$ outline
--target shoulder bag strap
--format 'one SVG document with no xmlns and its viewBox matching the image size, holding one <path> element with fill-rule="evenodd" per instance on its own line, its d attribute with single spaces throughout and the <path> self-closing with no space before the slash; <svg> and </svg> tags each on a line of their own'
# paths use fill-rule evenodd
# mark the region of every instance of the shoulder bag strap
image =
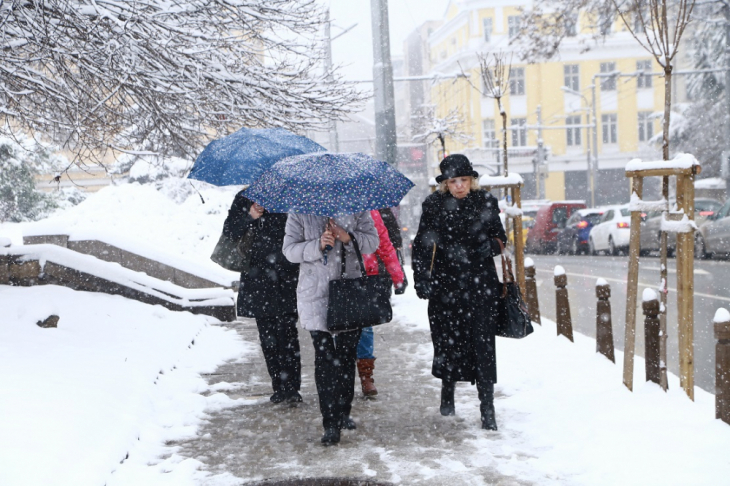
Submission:
<svg viewBox="0 0 730 486">
<path fill-rule="evenodd" d="M 504 244 L 501 239 L 497 238 L 493 238 L 498 242 L 501 251 L 503 280 L 503 288 L 502 297 L 505 297 L 507 294 L 507 283 L 514 283 L 514 275 L 512 269 L 511 260 L 506 254 Z"/>
<path fill-rule="evenodd" d="M 357 241 L 353 233 L 348 232 L 354 247 L 360 266 L 362 277 L 366 277 L 367 275 L 365 269 L 364 263 L 360 249 Z M 344 244 L 343 246 L 343 252 L 344 250 Z M 343 260 L 344 262 L 344 257 Z"/>
</svg>

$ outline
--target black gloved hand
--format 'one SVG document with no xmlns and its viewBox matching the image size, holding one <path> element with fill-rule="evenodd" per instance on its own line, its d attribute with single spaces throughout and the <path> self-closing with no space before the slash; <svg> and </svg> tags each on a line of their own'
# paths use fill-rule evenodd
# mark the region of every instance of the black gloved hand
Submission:
<svg viewBox="0 0 730 486">
<path fill-rule="evenodd" d="M 476 253 L 479 257 L 484 258 L 490 258 L 496 256 L 497 252 L 495 252 L 492 243 L 494 239 L 488 238 L 481 242 L 476 246 Z"/>
<path fill-rule="evenodd" d="M 407 287 L 408 283 L 405 279 L 404 282 L 398 286 L 396 286 L 394 292 L 397 295 L 403 295 Z"/>
<path fill-rule="evenodd" d="M 430 281 L 423 281 L 419 282 L 416 282 L 414 285 L 418 298 L 426 300 L 430 298 L 431 286 Z"/>
</svg>

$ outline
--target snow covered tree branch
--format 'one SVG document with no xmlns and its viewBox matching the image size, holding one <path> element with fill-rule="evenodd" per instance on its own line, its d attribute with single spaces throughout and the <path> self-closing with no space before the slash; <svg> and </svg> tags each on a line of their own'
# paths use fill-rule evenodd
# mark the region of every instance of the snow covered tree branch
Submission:
<svg viewBox="0 0 730 486">
<path fill-rule="evenodd" d="M 223 135 L 243 126 L 260 127 L 281 126 L 297 131 L 326 125 L 330 119 L 340 119 L 364 98 L 335 72 L 325 72 L 317 37 L 325 15 L 315 0 L 130 0 L 122 2 L 106 0 L 11 0 L 0 3 L 0 110 L 5 131 L 41 134 L 77 154 L 78 160 L 99 160 L 109 149 L 125 151 L 145 150 L 167 155 L 194 156 L 209 137 Z"/>
<path fill-rule="evenodd" d="M 507 114 L 502 104 L 502 98 L 509 93 L 510 84 L 511 58 L 507 63 L 507 56 L 504 52 L 492 53 L 491 61 L 488 54 L 478 54 L 480 66 L 480 76 L 482 83 L 482 95 L 494 99 L 497 103 L 500 116 L 502 120 L 502 142 L 504 175 L 508 175 L 507 123 Z"/>
<path fill-rule="evenodd" d="M 421 120 L 422 131 L 412 137 L 412 141 L 430 144 L 438 141 L 441 146 L 441 156 L 445 156 L 446 152 L 446 139 L 450 139 L 457 142 L 466 143 L 473 141 L 473 137 L 464 131 L 464 119 L 457 109 L 452 109 L 443 117 L 436 116 L 435 107 L 428 107 L 423 114 Z"/>
</svg>

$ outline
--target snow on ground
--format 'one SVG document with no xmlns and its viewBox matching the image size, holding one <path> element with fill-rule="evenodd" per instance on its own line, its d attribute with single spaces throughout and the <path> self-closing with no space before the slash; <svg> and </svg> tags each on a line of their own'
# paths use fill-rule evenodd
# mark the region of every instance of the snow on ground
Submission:
<svg viewBox="0 0 730 486">
<path fill-rule="evenodd" d="M 175 312 L 114 296 L 80 292 L 53 286 L 24 288 L 0 287 L 0 485 L 194 484 L 206 480 L 197 460 L 178 457 L 164 442 L 194 435 L 204 412 L 238 403 L 209 390 L 198 373 L 211 371 L 223 360 L 240 357 L 258 343 L 243 343 L 234 332 L 217 327 L 213 318 Z M 499 398 L 496 403 L 501 439 L 487 435 L 474 441 L 477 460 L 490 461 L 503 473 L 540 484 L 722 484 L 730 477 L 730 426 L 714 419 L 714 396 L 696 388 L 694 402 L 688 400 L 671 374 L 668 394 L 643 380 L 643 361 L 637 357 L 634 393 L 622 386 L 622 353 L 616 352 L 617 365 L 595 353 L 595 341 L 576 333 L 574 343 L 556 335 L 555 324 L 547 320 L 524 340 L 498 339 Z M 206 265 L 236 189 L 217 189 L 198 183 L 206 204 L 180 180 L 161 190 L 135 184 L 107 187 L 75 208 L 54 215 L 43 223 L 114 231 Z M 393 307 L 401 329 L 428 329 L 427 306 L 411 289 Z M 24 225 L 1 224 L 0 237 L 10 237 L 17 245 Z M 58 329 L 40 329 L 35 323 L 53 313 L 61 316 Z M 460 397 L 459 411 L 466 402 L 476 415 L 476 391 L 471 398 Z M 424 360 L 424 374 L 430 364 L 422 349 L 413 359 Z"/>
</svg>

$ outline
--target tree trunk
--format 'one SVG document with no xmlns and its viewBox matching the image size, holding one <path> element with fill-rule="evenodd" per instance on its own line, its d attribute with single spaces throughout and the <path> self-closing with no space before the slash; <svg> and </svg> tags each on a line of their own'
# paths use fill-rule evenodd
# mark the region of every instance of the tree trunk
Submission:
<svg viewBox="0 0 730 486">
<path fill-rule="evenodd" d="M 500 114 L 502 118 L 503 132 L 503 157 L 504 175 L 507 176 L 508 174 L 508 160 L 507 137 L 507 116 L 506 112 L 502 108 L 501 98 L 497 98 L 497 101 Z"/>
</svg>

